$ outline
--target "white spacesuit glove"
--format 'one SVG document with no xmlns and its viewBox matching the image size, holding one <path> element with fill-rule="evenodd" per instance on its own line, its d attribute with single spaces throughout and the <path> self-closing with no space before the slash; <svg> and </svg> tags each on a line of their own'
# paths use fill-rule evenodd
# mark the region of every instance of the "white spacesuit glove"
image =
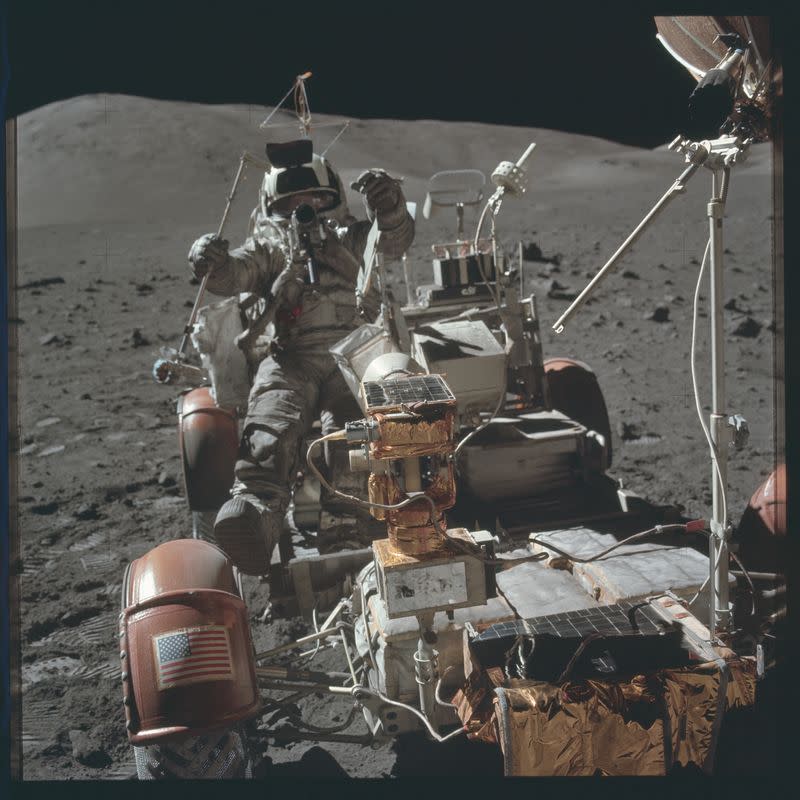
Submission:
<svg viewBox="0 0 800 800">
<path fill-rule="evenodd" d="M 209 271 L 213 272 L 224 266 L 228 259 L 228 241 L 220 238 L 215 233 L 209 233 L 202 236 L 195 241 L 190 250 L 188 256 L 195 277 L 201 279 Z"/>
<path fill-rule="evenodd" d="M 371 220 L 378 216 L 379 218 L 396 210 L 400 202 L 402 194 L 399 180 L 391 176 L 382 169 L 371 169 L 362 173 L 356 181 L 351 184 L 351 188 L 363 193 L 368 216 Z"/>
</svg>

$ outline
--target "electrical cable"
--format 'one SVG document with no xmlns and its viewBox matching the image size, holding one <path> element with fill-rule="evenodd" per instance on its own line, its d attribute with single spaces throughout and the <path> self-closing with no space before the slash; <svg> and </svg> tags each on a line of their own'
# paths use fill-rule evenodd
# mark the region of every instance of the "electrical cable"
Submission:
<svg viewBox="0 0 800 800">
<path fill-rule="evenodd" d="M 431 522 L 439 535 L 444 539 L 447 535 L 442 529 L 437 517 L 435 501 L 425 493 L 415 493 L 402 502 L 395 504 L 380 504 L 342 492 L 331 485 L 324 477 L 313 462 L 312 452 L 315 447 L 326 441 L 337 440 L 343 440 L 347 437 L 344 431 L 336 431 L 316 439 L 309 447 L 307 454 L 307 463 L 311 470 L 326 489 L 336 495 L 361 507 L 391 510 L 400 509 L 420 500 L 426 501 L 431 508 Z M 449 543 L 458 549 L 488 565 L 507 567 L 520 563 L 543 560 L 546 554 L 534 554 L 514 559 L 498 559 L 485 556 L 452 537 L 447 537 Z"/>
<path fill-rule="evenodd" d="M 405 703 L 392 700 L 379 692 L 365 687 L 359 687 L 354 692 L 354 696 L 358 699 L 357 694 L 360 693 L 368 694 L 379 699 L 385 704 L 404 709 L 417 717 L 422 721 L 432 738 L 437 742 L 442 743 L 456 736 L 466 733 L 466 728 L 462 726 L 449 734 L 442 736 L 433 728 L 425 715 L 419 710 Z"/>
<path fill-rule="evenodd" d="M 331 485 L 324 477 L 313 462 L 312 455 L 313 449 L 326 441 L 346 439 L 346 432 L 342 430 L 333 432 L 317 439 L 309 446 L 306 458 L 308 465 L 322 485 L 332 493 L 361 507 L 368 508 L 378 508 L 386 510 L 398 510 L 421 500 L 427 503 L 431 508 L 431 521 L 438 534 L 444 538 L 445 534 L 442 530 L 437 516 L 435 503 L 433 499 L 424 493 L 415 493 L 399 503 L 395 504 L 381 504 L 370 501 L 342 492 Z"/>
<path fill-rule="evenodd" d="M 588 634 L 583 638 L 578 647 L 569 660 L 567 664 L 555 682 L 558 685 L 565 683 L 569 678 L 575 666 L 578 662 L 583 654 L 593 642 L 602 640 L 606 638 L 606 634 L 598 632 L 594 632 Z"/>
<path fill-rule="evenodd" d="M 727 530 L 728 511 L 727 504 L 727 495 L 718 460 L 717 448 L 712 440 L 707 426 L 703 417 L 696 372 L 696 338 L 698 322 L 699 295 L 711 245 L 711 241 L 709 237 L 703 256 L 694 293 L 690 361 L 694 398 L 699 421 L 710 450 L 713 464 L 715 469 L 717 482 L 720 489 L 723 515 L 723 531 Z M 689 606 L 694 603 L 708 584 L 711 578 L 710 574 L 690 601 Z M 718 570 L 721 549 L 713 548 L 716 552 L 715 556 L 713 574 Z M 708 542 L 712 542 L 711 536 Z"/>
<path fill-rule="evenodd" d="M 588 557 L 580 557 L 569 553 L 548 542 L 542 541 L 534 537 L 530 541 L 543 547 L 552 550 L 576 563 L 588 563 L 603 557 L 613 551 L 629 542 L 644 538 L 651 535 L 659 535 L 663 533 L 673 532 L 686 532 L 686 524 L 677 524 L 657 525 L 652 528 L 634 534 L 622 540 L 600 552 Z"/>
<path fill-rule="evenodd" d="M 395 504 L 384 504 L 376 503 L 339 491 L 328 482 L 313 463 L 312 452 L 314 448 L 325 441 L 345 439 L 345 431 L 337 431 L 313 441 L 307 450 L 307 463 L 318 479 L 328 491 L 348 501 L 367 508 L 378 508 L 390 510 L 399 509 L 421 500 L 427 501 L 431 508 L 431 521 L 438 534 L 443 538 L 447 535 L 441 528 L 436 513 L 436 506 L 434 500 L 425 493 L 416 493 L 399 503 Z M 506 567 L 525 562 L 542 560 L 547 556 L 543 554 L 535 554 L 514 559 L 498 559 L 485 556 L 452 537 L 448 537 L 448 541 L 463 552 L 489 565 Z"/>
<path fill-rule="evenodd" d="M 698 598 L 708 584 L 710 580 L 710 574 L 705 580 L 693 597 L 687 602 L 690 607 Z M 721 555 L 721 548 L 716 553 L 713 572 L 716 573 L 718 567 L 720 562 L 719 560 Z"/>
<path fill-rule="evenodd" d="M 491 237 L 496 251 L 496 237 L 495 218 L 499 210 L 505 190 L 499 186 L 497 190 L 487 202 L 479 218 L 475 236 L 473 242 L 473 249 L 476 254 L 476 261 L 481 276 L 491 293 L 501 320 L 503 315 L 502 306 L 499 294 L 498 281 L 495 281 L 495 288 L 491 287 L 478 252 L 478 243 L 487 212 L 491 209 Z M 458 444 L 453 452 L 454 464 L 458 471 L 457 457 L 464 445 L 475 435 L 486 428 L 497 416 L 506 400 L 507 388 L 504 382 L 497 403 L 489 418 L 464 437 Z M 507 373 L 509 363 L 508 338 L 504 323 L 502 327 L 505 338 L 503 376 Z M 495 259 L 495 269 L 497 272 L 497 265 Z"/>
<path fill-rule="evenodd" d="M 698 590 L 692 598 L 688 602 L 688 606 L 692 606 L 696 601 L 699 597 L 707 585 L 711 577 L 706 577 L 706 578 Z M 718 560 L 715 566 L 715 572 L 718 565 Z"/>
<path fill-rule="evenodd" d="M 698 276 L 694 297 L 690 360 L 694 397 L 698 418 L 709 447 L 716 473 L 721 495 L 723 515 L 723 531 L 727 530 L 728 515 L 727 500 L 727 495 L 718 460 L 718 453 L 703 416 L 697 380 L 695 359 L 696 351 L 696 338 L 698 317 L 699 295 L 703 277 L 708 259 L 711 243 L 710 238 L 707 243 Z"/>
<path fill-rule="evenodd" d="M 479 218 L 475 236 L 473 242 L 473 249 L 476 255 L 476 261 L 480 274 L 491 294 L 499 313 L 501 309 L 501 304 L 496 280 L 494 288 L 492 287 L 484 270 L 478 251 L 478 244 L 480 237 L 481 230 L 483 226 L 486 214 L 491 208 L 492 212 L 492 238 L 495 234 L 494 221 L 494 217 L 497 212 L 494 208 L 494 194 L 487 202 Z M 501 192 L 499 200 L 502 198 L 502 193 L 499 188 L 497 192 Z M 495 270 L 497 270 L 497 266 L 495 262 Z M 497 208 L 499 211 L 499 202 Z"/>
<path fill-rule="evenodd" d="M 449 537 L 448 542 L 465 554 L 475 558 L 487 565 L 506 568 L 523 563 L 533 562 L 545 560 L 548 557 L 546 553 L 533 553 L 529 555 L 513 558 L 496 558 L 485 556 L 469 547 L 454 537 Z"/>
<path fill-rule="evenodd" d="M 440 690 L 442 682 L 448 673 L 454 669 L 454 665 L 447 667 L 443 673 L 438 679 L 435 686 L 434 695 L 436 703 L 440 706 L 457 710 L 457 706 L 450 702 L 442 701 L 440 694 Z"/>
<path fill-rule="evenodd" d="M 456 446 L 453 453 L 454 464 L 457 470 L 457 457 L 464 445 L 478 433 L 483 430 L 496 418 L 502 407 L 506 399 L 507 389 L 505 383 L 502 387 L 501 392 L 496 405 L 489 418 L 460 440 Z M 505 376 L 508 367 L 509 357 L 508 353 L 504 353 L 504 360 L 503 375 Z"/>
<path fill-rule="evenodd" d="M 364 630 L 368 653 L 373 669 L 377 676 L 379 673 L 373 652 L 369 629 L 367 614 L 367 600 L 364 587 L 366 579 L 370 572 L 375 572 L 375 563 L 374 561 L 369 564 L 368 569 L 360 583 L 360 590 L 362 610 L 362 618 L 364 626 Z"/>
</svg>

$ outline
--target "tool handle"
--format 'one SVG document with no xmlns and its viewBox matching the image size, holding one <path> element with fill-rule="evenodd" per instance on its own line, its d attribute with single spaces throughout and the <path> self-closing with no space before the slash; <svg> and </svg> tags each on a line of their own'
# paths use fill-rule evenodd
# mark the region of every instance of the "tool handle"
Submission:
<svg viewBox="0 0 800 800">
<path fill-rule="evenodd" d="M 177 359 L 183 358 L 188 344 L 191 331 L 195 323 L 198 312 L 205 294 L 210 274 L 210 270 L 203 277 L 199 288 L 177 352 Z M 237 189 L 242 176 L 245 164 L 248 160 L 258 163 L 257 159 L 244 152 L 240 158 L 239 165 L 235 176 L 217 232 L 216 237 L 221 239 Z"/>
<path fill-rule="evenodd" d="M 672 184 L 666 192 L 656 203 L 610 258 L 596 274 L 567 309 L 552 326 L 555 333 L 561 333 L 569 320 L 586 301 L 599 284 L 604 280 L 618 261 L 638 239 L 648 226 L 674 197 L 684 191 L 686 183 L 699 167 L 701 163 L 691 163 Z"/>
<path fill-rule="evenodd" d="M 526 162 L 533 152 L 536 146 L 536 142 L 531 142 L 531 143 L 523 154 L 516 163 L 516 166 L 521 169 L 523 168 Z"/>
</svg>

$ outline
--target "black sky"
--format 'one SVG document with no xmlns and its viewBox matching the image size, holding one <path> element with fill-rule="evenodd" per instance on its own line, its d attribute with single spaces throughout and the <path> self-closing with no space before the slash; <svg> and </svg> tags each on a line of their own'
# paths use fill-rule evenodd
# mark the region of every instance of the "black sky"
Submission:
<svg viewBox="0 0 800 800">
<path fill-rule="evenodd" d="M 572 5 L 539 13 L 533 3 L 374 2 L 240 3 L 59 3 L 12 0 L 7 9 L 10 74 L 6 117 L 58 100 L 85 93 L 106 92 L 214 103 L 274 104 L 285 92 L 295 75 L 309 68 L 314 74 L 309 86 L 314 111 L 369 117 L 469 120 L 560 129 L 643 146 L 658 146 L 686 128 L 686 99 L 694 82 L 657 42 L 652 14 L 642 11 L 587 12 Z"/>
</svg>

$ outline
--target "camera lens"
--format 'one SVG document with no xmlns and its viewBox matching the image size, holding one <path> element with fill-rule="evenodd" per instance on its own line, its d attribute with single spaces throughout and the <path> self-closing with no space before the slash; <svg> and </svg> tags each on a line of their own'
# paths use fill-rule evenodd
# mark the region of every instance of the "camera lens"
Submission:
<svg viewBox="0 0 800 800">
<path fill-rule="evenodd" d="M 300 225 L 307 225 L 313 223 L 316 215 L 312 206 L 308 204 L 301 204 L 295 209 L 294 214 L 295 218 Z"/>
</svg>

